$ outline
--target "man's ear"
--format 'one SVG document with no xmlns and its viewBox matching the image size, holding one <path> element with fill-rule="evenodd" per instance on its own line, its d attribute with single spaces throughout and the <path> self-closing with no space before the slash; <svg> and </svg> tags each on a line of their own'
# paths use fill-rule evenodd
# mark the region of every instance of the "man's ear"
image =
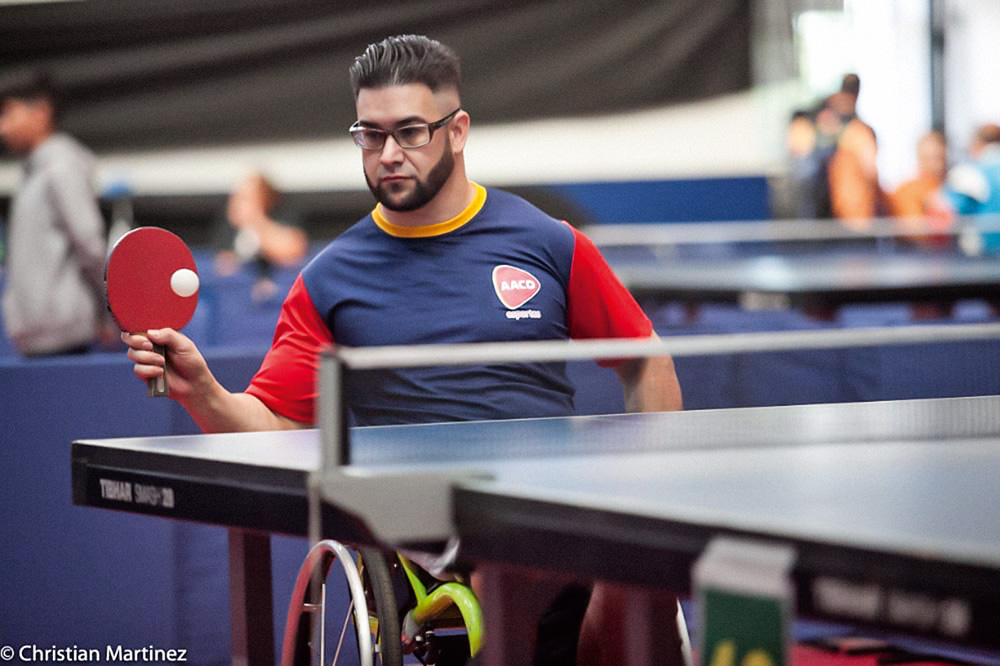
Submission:
<svg viewBox="0 0 1000 666">
<path fill-rule="evenodd" d="M 463 151 L 467 139 L 471 121 L 469 114 L 465 110 L 460 110 L 453 118 L 447 127 L 450 135 L 450 140 L 453 152 L 459 153 Z"/>
</svg>

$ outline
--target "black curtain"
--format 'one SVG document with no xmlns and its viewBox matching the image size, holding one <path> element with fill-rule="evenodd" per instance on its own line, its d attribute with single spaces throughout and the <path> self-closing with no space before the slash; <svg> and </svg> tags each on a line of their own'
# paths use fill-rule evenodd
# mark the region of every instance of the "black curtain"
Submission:
<svg viewBox="0 0 1000 666">
<path fill-rule="evenodd" d="M 64 126 L 98 151 L 307 138 L 342 134 L 355 118 L 346 68 L 367 44 L 394 33 L 422 33 L 452 46 L 463 60 L 463 104 L 477 123 L 615 112 L 703 98 L 746 88 L 750 85 L 750 0 L 582 0 L 485 2 L 473 0 L 376 1 L 234 0 L 94 0 L 0 7 L 0 75 L 13 75 L 28 69 L 47 68 L 63 88 L 67 101 Z"/>
</svg>

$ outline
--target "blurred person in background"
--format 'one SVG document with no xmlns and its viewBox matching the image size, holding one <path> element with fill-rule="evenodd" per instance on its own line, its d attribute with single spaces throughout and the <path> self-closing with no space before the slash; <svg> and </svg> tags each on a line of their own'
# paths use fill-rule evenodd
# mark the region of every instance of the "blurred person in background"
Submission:
<svg viewBox="0 0 1000 666">
<path fill-rule="evenodd" d="M 890 209 L 893 215 L 902 218 L 920 218 L 926 215 L 934 195 L 944 183 L 947 172 L 947 146 L 945 136 L 940 131 L 932 131 L 922 136 L 917 145 L 917 175 L 899 186 L 892 194 L 890 200 Z"/>
<path fill-rule="evenodd" d="M 943 194 L 947 209 L 943 215 L 952 220 L 956 216 L 976 216 L 974 233 L 962 236 L 963 249 L 972 254 L 1000 254 L 1000 124 L 987 124 L 980 127 L 975 134 L 969 149 L 970 161 L 957 165 L 949 171 Z"/>
<path fill-rule="evenodd" d="M 794 216 L 803 219 L 827 219 L 832 217 L 828 175 L 828 164 L 836 148 L 836 137 L 839 127 L 831 123 L 831 115 L 822 113 L 823 107 L 817 110 L 800 110 L 793 113 L 786 135 L 786 148 L 789 156 Z"/>
<path fill-rule="evenodd" d="M 857 117 L 856 104 L 861 82 L 856 75 L 850 73 L 844 77 L 840 90 L 826 98 L 813 109 L 795 111 L 787 128 L 786 146 L 790 162 L 790 176 L 796 216 L 802 219 L 842 219 L 851 227 L 865 226 L 881 208 L 882 195 L 877 179 L 875 136 L 871 128 Z"/>
<path fill-rule="evenodd" d="M 836 150 L 829 162 L 829 179 L 832 215 L 850 228 L 863 229 L 870 227 L 873 218 L 885 212 L 884 195 L 879 185 L 877 166 L 877 146 L 874 130 L 857 116 L 856 105 L 860 90 L 860 78 L 855 74 L 848 74 L 843 77 L 841 90 L 828 98 L 826 107 L 836 115 L 842 128 L 839 132 Z"/>
<path fill-rule="evenodd" d="M 59 97 L 47 73 L 35 73 L 0 82 L 0 137 L 11 152 L 23 158 L 23 179 L 11 202 L 6 238 L 6 276 L 2 304 L 6 331 L 18 352 L 31 357 L 86 352 L 100 339 L 114 339 L 104 305 L 103 275 L 106 246 L 104 221 L 98 208 L 94 155 L 79 142 L 59 129 Z"/>
<path fill-rule="evenodd" d="M 945 181 L 948 166 L 946 138 L 942 133 L 936 130 L 923 135 L 917 145 L 917 175 L 901 184 L 892 194 L 889 200 L 891 214 L 898 219 L 900 229 L 913 231 L 912 241 L 925 245 L 939 246 L 947 243 L 947 238 L 927 233 L 929 231 L 945 231 L 936 222 L 941 219 L 932 215 L 940 191 Z"/>
<path fill-rule="evenodd" d="M 215 271 L 223 277 L 235 274 L 245 264 L 252 264 L 256 276 L 251 296 L 255 302 L 267 301 L 276 295 L 278 288 L 274 281 L 275 267 L 294 267 L 301 264 L 308 250 L 308 238 L 302 227 L 301 216 L 281 204 L 281 193 L 268 178 L 259 172 L 250 174 L 237 184 L 229 198 L 224 217 L 216 225 L 216 246 Z"/>
</svg>

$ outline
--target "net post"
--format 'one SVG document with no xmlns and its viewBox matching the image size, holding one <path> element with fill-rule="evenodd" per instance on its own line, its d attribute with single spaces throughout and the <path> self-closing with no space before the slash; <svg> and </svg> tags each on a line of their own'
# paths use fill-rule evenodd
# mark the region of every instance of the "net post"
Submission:
<svg viewBox="0 0 1000 666">
<path fill-rule="evenodd" d="M 334 349 L 321 355 L 317 396 L 317 412 L 321 443 L 321 470 L 325 473 L 350 464 L 351 458 L 347 413 L 345 384 L 347 369 L 343 360 Z"/>
<path fill-rule="evenodd" d="M 331 475 L 339 473 L 339 468 L 351 464 L 345 383 L 346 365 L 335 349 L 321 353 L 319 360 L 315 410 L 320 439 L 319 466 L 308 477 L 308 534 L 310 543 L 315 544 L 323 539 L 321 503 L 321 491 L 324 479 Z"/>
</svg>

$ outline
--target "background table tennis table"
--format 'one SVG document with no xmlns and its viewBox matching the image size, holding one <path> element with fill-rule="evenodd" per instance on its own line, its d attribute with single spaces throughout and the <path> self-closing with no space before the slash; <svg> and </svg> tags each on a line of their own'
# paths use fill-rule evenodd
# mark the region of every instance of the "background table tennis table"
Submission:
<svg viewBox="0 0 1000 666">
<path fill-rule="evenodd" d="M 544 571 L 563 576 L 687 592 L 691 565 L 714 537 L 728 535 L 784 544 L 794 550 L 798 610 L 808 616 L 888 628 L 915 635 L 992 648 L 1000 647 L 1000 524 L 994 471 L 1000 461 L 1000 397 L 987 397 L 403 426 L 352 429 L 352 476 L 436 473 L 448 477 L 454 531 L 462 538 L 462 558 L 475 563 L 497 584 L 524 579 L 519 571 Z M 305 534 L 308 524 L 307 480 L 319 466 L 319 431 L 77 441 L 72 449 L 74 503 L 230 526 L 234 624 L 271 621 L 269 602 L 239 588 L 265 589 L 266 532 Z M 379 514 L 399 509 L 390 499 L 369 503 L 370 516 L 324 502 L 322 520 L 324 536 L 357 541 L 377 540 Z M 249 663 L 272 663 L 271 640 L 243 644 Z M 832 586 L 881 601 L 873 607 L 823 597 Z M 490 635 L 509 636 L 512 630 L 487 608 Z M 518 600 L 504 595 L 493 610 L 503 616 Z M 900 607 L 925 609 L 923 614 L 893 612 Z M 397 484 L 399 498 L 414 494 Z M 427 542 L 442 537 L 432 529 Z M 263 657 L 253 647 L 267 645 Z"/>
<path fill-rule="evenodd" d="M 912 242 L 894 226 L 882 224 L 862 232 L 841 227 L 834 221 L 801 221 L 793 223 L 778 222 L 659 225 L 644 230 L 633 225 L 620 230 L 611 225 L 583 229 L 592 235 L 620 279 L 637 298 L 694 303 L 734 303 L 745 309 L 799 309 L 814 313 L 827 312 L 848 304 L 996 298 L 1000 282 L 1000 257 L 967 255 L 958 248 L 958 232 L 938 237 L 933 244 Z"/>
</svg>

